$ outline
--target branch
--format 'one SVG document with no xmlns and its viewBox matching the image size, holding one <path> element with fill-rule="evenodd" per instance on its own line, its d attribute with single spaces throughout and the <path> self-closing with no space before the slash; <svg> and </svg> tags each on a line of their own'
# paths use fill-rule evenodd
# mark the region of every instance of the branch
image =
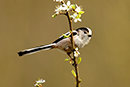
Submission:
<svg viewBox="0 0 130 87">
<path fill-rule="evenodd" d="M 69 23 L 70 30 L 71 32 L 70 31 L 71 35 L 71 44 L 74 52 L 75 47 L 74 46 L 73 33 L 72 20 L 71 20 L 69 12 L 67 12 L 66 15 L 68 19 Z"/>
<path fill-rule="evenodd" d="M 71 20 L 69 12 L 67 12 L 66 15 L 68 19 L 69 23 L 70 30 L 71 32 L 70 31 L 71 35 L 71 42 L 73 53 L 73 60 L 74 64 L 73 65 L 75 69 L 76 77 L 76 87 L 79 87 L 80 80 L 79 79 L 79 74 L 77 60 L 75 59 L 77 59 L 74 55 L 75 46 L 74 45 L 73 33 L 72 20 Z"/>
</svg>

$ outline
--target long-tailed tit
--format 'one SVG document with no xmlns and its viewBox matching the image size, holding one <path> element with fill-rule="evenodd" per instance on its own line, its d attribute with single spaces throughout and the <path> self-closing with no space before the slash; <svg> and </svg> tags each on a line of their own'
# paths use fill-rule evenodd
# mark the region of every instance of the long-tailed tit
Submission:
<svg viewBox="0 0 130 87">
<path fill-rule="evenodd" d="M 69 32 L 68 31 L 65 35 L 70 37 L 66 38 L 65 37 L 64 35 L 61 36 L 56 40 L 52 43 L 47 45 L 43 45 L 36 47 L 28 49 L 18 52 L 18 55 L 21 56 L 28 54 L 30 54 L 38 52 L 42 50 L 47 50 L 57 48 L 61 50 L 66 52 L 68 56 L 69 55 L 70 57 L 70 55 L 73 51 L 73 49 L 71 43 L 71 33 Z M 91 29 L 90 29 L 87 27 L 82 27 L 80 28 L 79 28 L 75 30 L 73 30 L 73 36 L 74 42 L 74 46 L 78 48 L 78 49 L 82 48 L 89 43 L 90 40 L 92 36 L 92 32 Z"/>
</svg>

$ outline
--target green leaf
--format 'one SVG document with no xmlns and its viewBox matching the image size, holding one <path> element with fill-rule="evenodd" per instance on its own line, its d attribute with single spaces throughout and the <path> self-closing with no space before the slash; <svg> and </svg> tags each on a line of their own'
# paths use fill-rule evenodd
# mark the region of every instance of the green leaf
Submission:
<svg viewBox="0 0 130 87">
<path fill-rule="evenodd" d="M 77 61 L 78 64 L 80 64 L 81 60 L 82 60 L 80 56 Z"/>
<path fill-rule="evenodd" d="M 69 30 L 70 33 L 73 33 L 71 32 L 73 31 Z"/>
<path fill-rule="evenodd" d="M 67 58 L 63 61 L 69 61 L 70 59 L 71 58 Z"/>
<path fill-rule="evenodd" d="M 76 74 L 74 70 L 71 71 L 71 72 L 74 76 L 76 79 Z"/>
<path fill-rule="evenodd" d="M 80 18 L 81 16 L 81 14 L 78 14 L 76 18 Z"/>
<path fill-rule="evenodd" d="M 72 64 L 72 61 L 69 61 L 70 64 Z"/>
<path fill-rule="evenodd" d="M 74 4 L 70 6 L 73 8 L 74 10 L 76 7 Z"/>
<path fill-rule="evenodd" d="M 81 79 L 78 80 L 81 82 Z"/>
<path fill-rule="evenodd" d="M 71 36 L 69 35 L 61 34 L 65 37 L 63 38 L 69 38 Z"/>
<path fill-rule="evenodd" d="M 73 19 L 73 17 L 74 16 L 70 15 L 70 18 Z"/>
<path fill-rule="evenodd" d="M 83 14 L 84 12 L 85 11 L 80 11 L 79 14 Z"/>
<path fill-rule="evenodd" d="M 53 14 L 52 16 L 54 19 L 57 15 L 58 14 Z"/>
</svg>

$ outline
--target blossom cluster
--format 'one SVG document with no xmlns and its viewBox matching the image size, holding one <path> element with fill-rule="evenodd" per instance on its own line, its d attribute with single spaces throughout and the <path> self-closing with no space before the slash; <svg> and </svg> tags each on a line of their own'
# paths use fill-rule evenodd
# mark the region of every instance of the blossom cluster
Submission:
<svg viewBox="0 0 130 87">
<path fill-rule="evenodd" d="M 78 48 L 75 48 L 74 55 L 76 57 L 78 57 L 80 55 L 80 51 L 79 53 Z"/>
<path fill-rule="evenodd" d="M 45 80 L 39 79 L 39 80 L 35 82 L 37 83 L 33 86 L 39 87 L 42 87 L 42 84 L 45 83 Z"/>
<path fill-rule="evenodd" d="M 61 14 L 65 14 L 70 11 L 71 15 L 70 13 L 70 18 L 74 20 L 75 23 L 79 21 L 79 22 L 83 21 L 79 18 L 81 18 L 81 15 L 85 12 L 81 10 L 83 9 L 82 8 L 76 4 L 71 4 L 70 0 L 69 2 L 68 0 L 66 4 L 65 3 L 63 0 L 52 0 L 54 1 L 62 3 L 62 5 L 56 6 L 55 13 L 56 14 L 52 15 L 52 17 L 56 17 L 56 16 Z"/>
</svg>

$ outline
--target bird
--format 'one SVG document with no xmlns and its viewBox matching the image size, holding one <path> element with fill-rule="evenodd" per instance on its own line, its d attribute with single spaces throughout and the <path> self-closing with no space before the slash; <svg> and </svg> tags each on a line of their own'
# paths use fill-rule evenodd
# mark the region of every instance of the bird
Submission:
<svg viewBox="0 0 130 87">
<path fill-rule="evenodd" d="M 68 32 L 62 35 L 56 40 L 50 44 L 44 45 L 39 46 L 28 49 L 23 50 L 18 52 L 18 55 L 21 56 L 31 54 L 36 53 L 42 50 L 58 49 L 65 52 L 65 54 L 66 52 L 68 56 L 71 57 L 70 54 L 73 53 L 73 48 L 71 44 L 71 34 L 72 33 Z M 77 29 L 72 31 L 73 34 L 74 46 L 75 47 L 79 49 L 80 49 L 87 45 L 90 41 L 92 37 L 92 30 L 90 28 L 86 27 L 79 27 L 81 28 L 77 28 Z"/>
</svg>

